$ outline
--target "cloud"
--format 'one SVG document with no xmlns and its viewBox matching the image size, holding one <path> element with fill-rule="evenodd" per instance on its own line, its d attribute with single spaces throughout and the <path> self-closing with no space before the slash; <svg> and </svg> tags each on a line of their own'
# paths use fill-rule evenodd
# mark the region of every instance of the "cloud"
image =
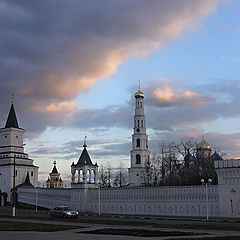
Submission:
<svg viewBox="0 0 240 240">
<path fill-rule="evenodd" d="M 168 86 L 164 86 L 155 90 L 154 90 L 152 95 L 155 101 L 154 101 L 156 105 L 163 106 L 167 107 L 175 105 L 176 106 L 184 106 L 189 105 L 201 107 L 202 106 L 208 101 L 210 97 L 205 95 L 205 96 L 190 90 L 178 90 L 174 89 L 174 90 Z"/>
<path fill-rule="evenodd" d="M 55 126 L 62 123 L 63 119 L 59 113 L 63 111 L 63 103 L 71 103 L 78 93 L 87 90 L 97 81 L 102 80 L 117 70 L 118 66 L 132 56 L 143 56 L 163 46 L 173 39 L 184 33 L 189 27 L 193 29 L 194 23 L 199 23 L 204 18 L 215 11 L 217 4 L 223 1 L 211 0 L 184 0 L 180 1 L 176 0 L 163 1 L 153 0 L 150 5 L 148 0 L 115 1 L 111 2 L 104 0 L 100 1 L 96 0 L 85 1 L 67 0 L 37 1 L 31 2 L 24 0 L 20 1 L 14 0 L 2 0 L 0 7 L 0 65 L 0 82 L 1 86 L 0 93 L 3 104 L 0 108 L 1 112 L 6 112 L 6 107 L 10 95 L 14 92 L 19 102 L 19 112 L 23 112 L 24 120 L 30 127 L 30 131 L 36 134 L 42 131 L 48 126 Z M 42 123 L 37 123 L 34 119 L 39 119 Z"/>
</svg>

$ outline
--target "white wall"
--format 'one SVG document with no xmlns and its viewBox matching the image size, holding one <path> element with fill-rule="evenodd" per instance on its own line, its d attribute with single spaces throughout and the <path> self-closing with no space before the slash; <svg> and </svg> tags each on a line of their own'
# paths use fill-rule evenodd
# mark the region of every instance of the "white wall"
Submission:
<svg viewBox="0 0 240 240">
<path fill-rule="evenodd" d="M 140 187 L 124 188 L 100 189 L 100 199 L 101 213 L 118 214 L 136 214 L 176 216 L 206 216 L 206 201 L 205 188 L 201 186 L 188 186 L 184 187 Z M 41 206 L 50 208 L 59 205 L 68 205 L 81 212 L 89 212 L 98 213 L 99 194 L 98 189 L 46 189 L 38 188 L 38 204 Z M 211 186 L 209 189 L 209 216 L 219 216 L 219 209 L 218 186 Z M 19 201 L 35 205 L 36 201 L 36 190 L 29 188 L 22 188 L 18 190 L 19 192 Z"/>
</svg>

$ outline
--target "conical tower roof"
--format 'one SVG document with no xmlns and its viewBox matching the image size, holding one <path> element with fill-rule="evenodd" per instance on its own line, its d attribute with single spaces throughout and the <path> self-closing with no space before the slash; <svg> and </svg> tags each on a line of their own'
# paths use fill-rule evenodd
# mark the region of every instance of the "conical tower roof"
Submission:
<svg viewBox="0 0 240 240">
<path fill-rule="evenodd" d="M 19 128 L 17 119 L 13 103 L 12 102 L 8 117 L 6 123 L 5 128 L 9 128 L 13 127 L 15 128 Z"/>
<path fill-rule="evenodd" d="M 93 164 L 89 155 L 86 148 L 87 148 L 87 144 L 86 143 L 87 136 L 84 137 L 84 141 L 83 148 L 84 148 L 82 152 L 76 165 L 77 166 L 81 166 L 88 165 L 93 166 Z"/>
<path fill-rule="evenodd" d="M 53 162 L 54 166 L 51 173 L 53 174 L 58 173 L 58 171 L 56 167 L 56 161 Z"/>
</svg>

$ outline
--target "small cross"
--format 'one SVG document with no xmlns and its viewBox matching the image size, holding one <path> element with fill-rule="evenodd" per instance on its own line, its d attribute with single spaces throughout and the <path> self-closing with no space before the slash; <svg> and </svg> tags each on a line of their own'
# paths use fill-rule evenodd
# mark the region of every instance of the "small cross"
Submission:
<svg viewBox="0 0 240 240">
<path fill-rule="evenodd" d="M 14 94 L 12 94 L 11 97 L 11 104 L 15 103 L 14 102 Z"/>
<path fill-rule="evenodd" d="M 87 146 L 86 143 L 87 136 L 85 134 L 84 139 L 84 146 Z"/>
</svg>

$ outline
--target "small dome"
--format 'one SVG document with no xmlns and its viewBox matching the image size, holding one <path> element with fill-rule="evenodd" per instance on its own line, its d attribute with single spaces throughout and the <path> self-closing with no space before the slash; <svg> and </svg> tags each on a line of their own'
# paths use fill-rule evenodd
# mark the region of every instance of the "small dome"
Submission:
<svg viewBox="0 0 240 240">
<path fill-rule="evenodd" d="M 215 151 L 211 156 L 211 160 L 215 161 L 218 160 L 223 160 L 223 158 Z"/>
<path fill-rule="evenodd" d="M 211 150 L 211 146 L 207 143 L 203 135 L 201 142 L 198 144 L 197 144 L 196 148 L 200 150 Z"/>
<path fill-rule="evenodd" d="M 135 98 L 144 98 L 144 94 L 139 90 L 135 93 Z"/>
</svg>

